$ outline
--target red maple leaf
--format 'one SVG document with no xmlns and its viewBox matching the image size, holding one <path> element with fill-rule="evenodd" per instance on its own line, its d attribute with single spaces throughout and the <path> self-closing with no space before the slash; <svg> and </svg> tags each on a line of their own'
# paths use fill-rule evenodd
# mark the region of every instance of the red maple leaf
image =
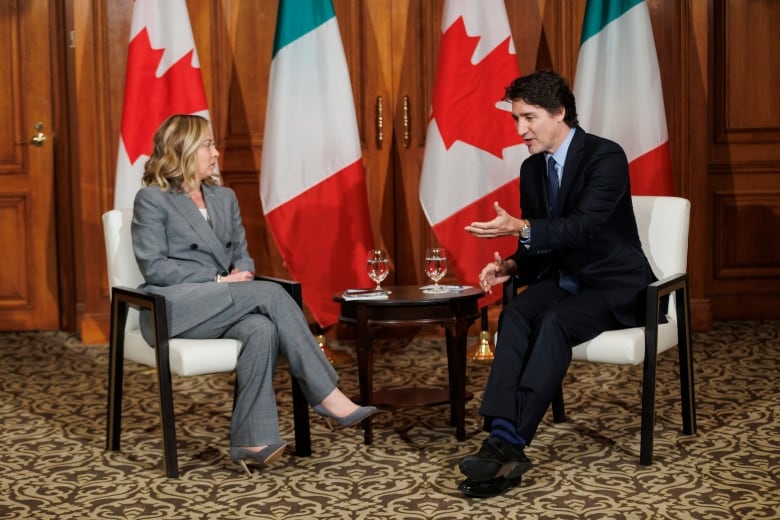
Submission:
<svg viewBox="0 0 780 520">
<path fill-rule="evenodd" d="M 450 148 L 455 141 L 460 140 L 501 158 L 503 149 L 523 142 L 516 129 L 509 113 L 495 106 L 503 97 L 505 88 L 519 73 L 515 55 L 509 52 L 510 37 L 503 41 L 477 64 L 471 64 L 471 58 L 480 38 L 468 36 L 463 19 L 459 17 L 442 36 L 437 64 L 437 74 L 435 78 L 432 115 L 436 122 L 446 148 Z"/>
<path fill-rule="evenodd" d="M 131 165 L 143 154 L 151 155 L 153 134 L 164 120 L 174 114 L 188 114 L 208 109 L 200 68 L 192 67 L 191 63 L 194 50 L 189 52 L 176 62 L 160 78 L 155 75 L 165 49 L 152 49 L 146 27 L 129 43 L 127 74 L 124 97 L 121 133 Z"/>
</svg>

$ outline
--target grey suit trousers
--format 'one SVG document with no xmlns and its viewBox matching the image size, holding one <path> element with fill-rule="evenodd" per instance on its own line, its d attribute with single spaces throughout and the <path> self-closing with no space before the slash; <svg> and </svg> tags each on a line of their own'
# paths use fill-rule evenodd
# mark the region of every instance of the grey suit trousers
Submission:
<svg viewBox="0 0 780 520">
<path fill-rule="evenodd" d="M 183 338 L 233 338 L 243 341 L 236 368 L 236 393 L 231 426 L 231 446 L 252 446 L 280 442 L 277 408 L 272 381 L 278 353 L 287 358 L 292 375 L 298 378 L 307 401 L 311 404 L 319 404 L 336 386 L 337 374 L 317 344 L 299 307 L 283 288 L 273 282 L 252 281 L 246 282 L 228 283 L 233 304 L 212 318 L 178 335 Z"/>
</svg>

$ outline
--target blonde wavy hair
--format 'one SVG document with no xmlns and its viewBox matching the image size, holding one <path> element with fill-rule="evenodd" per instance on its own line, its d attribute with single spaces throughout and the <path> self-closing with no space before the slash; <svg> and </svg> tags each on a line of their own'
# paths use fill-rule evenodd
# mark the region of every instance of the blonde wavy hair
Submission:
<svg viewBox="0 0 780 520">
<path fill-rule="evenodd" d="M 164 121 L 155 133 L 153 139 L 154 144 L 152 154 L 145 164 L 142 182 L 143 186 L 156 185 L 163 191 L 170 189 L 175 192 L 182 192 L 190 193 L 200 188 L 201 181 L 207 185 L 218 185 L 223 182 L 218 173 L 202 181 L 198 177 L 195 165 L 195 158 L 199 148 L 208 134 L 209 123 L 205 118 L 195 115 L 183 115 L 179 114 L 171 116 Z"/>
</svg>

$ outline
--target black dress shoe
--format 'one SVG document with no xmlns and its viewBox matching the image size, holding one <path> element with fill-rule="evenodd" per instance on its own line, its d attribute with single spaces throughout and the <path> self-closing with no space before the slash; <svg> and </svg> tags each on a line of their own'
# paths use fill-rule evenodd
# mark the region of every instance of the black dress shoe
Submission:
<svg viewBox="0 0 780 520">
<path fill-rule="evenodd" d="M 512 444 L 494 436 L 490 436 L 483 441 L 482 446 L 477 454 L 467 456 L 460 460 L 459 467 L 462 473 L 471 480 L 478 482 L 483 482 L 501 477 L 512 479 L 520 476 L 531 468 L 532 464 L 524 454 L 523 447 Z"/>
<path fill-rule="evenodd" d="M 499 495 L 508 489 L 512 488 L 520 484 L 521 477 L 509 478 L 500 477 L 482 482 L 477 482 L 470 479 L 466 479 L 459 484 L 458 489 L 467 496 L 481 498 L 489 498 Z"/>
</svg>

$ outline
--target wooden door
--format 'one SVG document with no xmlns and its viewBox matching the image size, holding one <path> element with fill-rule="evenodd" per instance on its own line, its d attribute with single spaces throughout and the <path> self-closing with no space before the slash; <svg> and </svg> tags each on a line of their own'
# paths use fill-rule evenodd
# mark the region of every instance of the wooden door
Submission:
<svg viewBox="0 0 780 520">
<path fill-rule="evenodd" d="M 388 250 L 393 261 L 392 283 L 414 284 L 425 282 L 422 266 L 423 251 L 435 240 L 419 202 L 419 185 L 433 82 L 443 0 L 378 0 L 354 4 L 358 10 L 359 32 L 358 44 L 347 48 L 352 52 L 350 63 L 352 74 L 360 78 L 356 93 L 371 216 L 377 242 Z"/>
<path fill-rule="evenodd" d="M 0 266 L 0 330 L 58 329 L 59 323 L 57 260 L 55 234 L 55 211 L 53 195 L 53 135 L 49 0 L 0 1 Z"/>
<path fill-rule="evenodd" d="M 711 233 L 711 245 L 704 243 L 712 252 L 709 262 L 696 270 L 706 273 L 714 319 L 776 319 L 780 312 L 780 171 L 780 55 L 777 51 L 777 25 L 780 21 L 780 3 L 769 1 L 739 2 L 719 0 L 713 3 L 713 55 L 719 58 L 712 60 L 710 115 L 712 125 L 707 150 L 707 183 L 703 184 L 709 203 L 707 224 Z M 694 235 L 694 244 L 702 239 Z M 699 209 L 693 204 L 692 214 Z"/>
<path fill-rule="evenodd" d="M 423 271 L 423 255 L 426 248 L 438 244 L 419 202 L 419 188 L 441 31 L 444 0 L 375 0 L 364 2 L 343 0 L 336 5 L 340 21 L 345 19 L 356 27 L 342 27 L 358 109 L 358 121 L 362 139 L 368 194 L 375 239 L 389 251 L 394 265 L 391 281 L 398 284 L 428 283 Z M 507 2 L 507 11 L 523 63 L 521 70 L 526 73 L 536 68 L 538 63 L 551 67 L 549 53 L 538 45 L 543 21 L 538 4 L 515 0 Z M 550 17 L 570 24 L 573 17 L 568 8 L 556 10 L 549 6 Z M 454 281 L 454 273 L 450 272 L 444 282 Z M 564 58 L 564 69 L 574 68 Z"/>
<path fill-rule="evenodd" d="M 422 265 L 424 250 L 435 240 L 419 203 L 419 184 L 432 91 L 444 0 L 333 0 L 350 73 L 358 120 L 375 243 L 388 250 L 393 261 L 390 283 L 411 284 L 425 282 Z M 228 32 L 213 49 L 232 49 L 230 56 L 211 59 L 201 56 L 205 77 L 215 77 L 216 99 L 225 94 L 230 99 L 225 106 L 215 105 L 212 111 L 220 141 L 224 143 L 221 168 L 226 183 L 238 193 L 252 257 L 270 274 L 288 276 L 263 219 L 246 208 L 259 208 L 257 177 L 262 149 L 262 136 L 273 33 L 271 21 L 276 19 L 276 3 L 270 1 L 228 3 L 215 17 L 218 28 L 227 26 Z M 202 29 L 193 13 L 202 11 L 190 8 L 198 48 L 210 48 L 199 43 L 208 40 L 208 24 Z M 257 31 L 264 25 L 267 31 Z"/>
</svg>

